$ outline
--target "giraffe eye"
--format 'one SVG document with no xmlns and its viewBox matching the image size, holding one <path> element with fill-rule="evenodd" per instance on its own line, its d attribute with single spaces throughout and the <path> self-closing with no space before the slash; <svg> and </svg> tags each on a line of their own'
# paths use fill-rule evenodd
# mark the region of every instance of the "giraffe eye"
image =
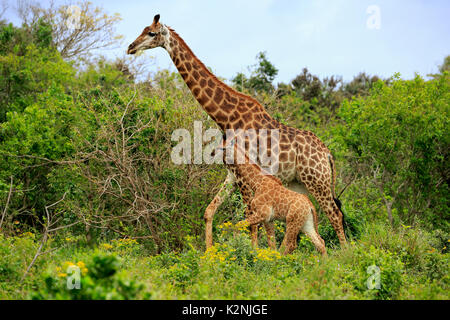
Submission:
<svg viewBox="0 0 450 320">
<path fill-rule="evenodd" d="M 149 32 L 148 35 L 152 37 L 156 36 L 156 33 L 152 32 Z"/>
</svg>

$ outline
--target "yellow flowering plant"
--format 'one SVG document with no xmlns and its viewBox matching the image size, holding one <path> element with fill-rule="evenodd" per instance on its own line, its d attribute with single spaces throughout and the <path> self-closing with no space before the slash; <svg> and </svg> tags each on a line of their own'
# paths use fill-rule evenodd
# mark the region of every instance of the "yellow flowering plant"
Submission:
<svg viewBox="0 0 450 320">
<path fill-rule="evenodd" d="M 66 261 L 60 266 L 56 267 L 57 276 L 60 277 L 66 277 L 68 274 L 68 269 L 71 267 L 75 267 L 79 268 L 81 275 L 85 275 L 88 273 L 88 269 L 83 261 L 79 261 L 76 263 L 74 263 L 70 261 Z"/>
</svg>

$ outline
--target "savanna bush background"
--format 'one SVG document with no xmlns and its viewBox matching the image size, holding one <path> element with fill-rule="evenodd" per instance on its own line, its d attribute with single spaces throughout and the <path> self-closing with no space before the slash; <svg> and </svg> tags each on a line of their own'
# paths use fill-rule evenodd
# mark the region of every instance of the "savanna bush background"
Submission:
<svg viewBox="0 0 450 320">
<path fill-rule="evenodd" d="M 320 222 L 319 231 L 328 246 L 329 258 L 319 257 L 306 237 L 299 237 L 299 247 L 293 255 L 283 257 L 268 248 L 262 229 L 259 249 L 253 249 L 246 231 L 233 226 L 243 218 L 244 207 L 237 191 L 220 208 L 214 223 L 215 246 L 204 253 L 204 211 L 227 175 L 222 165 L 174 165 L 169 158 L 175 142 L 170 140 L 174 129 L 186 128 L 193 134 L 193 120 L 201 120 L 205 129 L 216 126 L 194 99 L 178 74 L 163 70 L 154 73 L 142 72 L 138 61 L 123 59 L 113 61 L 79 52 L 69 58 L 61 49 L 61 37 L 55 37 L 55 22 L 43 8 L 19 27 L 4 21 L 0 22 L 0 289 L 1 299 L 400 299 L 449 299 L 449 234 L 448 169 L 450 80 L 448 72 L 450 61 L 448 56 L 437 73 L 425 79 L 419 76 L 407 81 L 397 74 L 386 80 L 362 73 L 346 84 L 338 76 L 320 80 L 305 68 L 291 83 L 272 84 L 277 70 L 268 60 L 265 53 L 258 54 L 257 63 L 249 75 L 239 73 L 230 81 L 237 89 L 256 96 L 276 119 L 290 126 L 314 131 L 329 147 L 337 160 L 337 191 L 343 203 L 349 247 L 339 248 L 336 234 L 323 214 L 319 212 Z M 81 290 L 67 290 L 65 268 L 76 264 L 81 270 Z M 380 289 L 368 290 L 368 268 L 373 265 L 380 267 Z M 284 223 L 277 223 L 277 239 L 279 244 L 284 234 Z M 53 230 L 46 228 L 50 217 Z M 112 26 L 117 20 L 107 16 Z"/>
</svg>

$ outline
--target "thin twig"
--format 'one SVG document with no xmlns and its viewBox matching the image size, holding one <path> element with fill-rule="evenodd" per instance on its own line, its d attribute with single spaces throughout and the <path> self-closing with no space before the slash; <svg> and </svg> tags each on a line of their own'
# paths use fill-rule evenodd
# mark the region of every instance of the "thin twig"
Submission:
<svg viewBox="0 0 450 320">
<path fill-rule="evenodd" d="M 8 195 L 6 204 L 2 214 L 2 217 L 0 221 L 0 229 L 1 229 L 4 219 L 5 218 L 8 207 L 12 192 L 13 184 L 13 176 L 10 177 L 11 182 L 10 183 L 10 187 Z"/>
<path fill-rule="evenodd" d="M 51 221 L 59 214 L 57 213 L 51 216 L 48 209 L 55 206 L 64 200 L 67 193 L 67 190 L 61 199 L 52 204 L 45 206 L 46 220 L 46 224 L 44 228 L 44 232 L 39 246 L 31 262 L 28 266 L 25 272 L 22 277 L 21 282 L 25 279 L 35 262 L 39 256 L 52 252 L 57 249 L 53 249 L 43 252 L 42 251 L 47 242 L 49 234 L 58 230 L 70 227 L 79 223 L 77 222 L 67 225 L 51 229 L 49 228 L 55 224 L 55 221 Z"/>
</svg>

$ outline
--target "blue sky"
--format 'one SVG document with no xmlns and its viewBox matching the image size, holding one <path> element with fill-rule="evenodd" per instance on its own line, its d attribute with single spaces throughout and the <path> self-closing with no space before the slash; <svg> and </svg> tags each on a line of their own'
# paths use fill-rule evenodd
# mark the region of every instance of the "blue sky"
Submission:
<svg viewBox="0 0 450 320">
<path fill-rule="evenodd" d="M 100 5 L 109 13 L 119 12 L 123 18 L 116 30 L 125 37 L 124 47 L 107 53 L 108 56 L 123 55 L 127 45 L 137 37 L 145 26 L 151 24 L 154 14 L 161 14 L 161 22 L 174 28 L 187 43 L 198 57 L 220 77 L 230 79 L 238 72 L 247 72 L 247 66 L 254 64 L 256 53 L 266 50 L 268 59 L 280 70 L 275 82 L 289 82 L 306 66 L 312 73 L 321 76 L 341 75 L 347 81 L 361 71 L 388 77 L 399 71 L 403 78 L 412 78 L 416 72 L 424 76 L 437 71 L 437 67 L 450 52 L 450 0 L 301 0 L 297 1 L 283 0 L 229 0 L 225 1 L 187 0 L 90 0 L 96 5 Z M 151 72 L 163 67 L 176 70 L 164 49 L 158 48 L 148 53 L 156 58 L 156 63 L 149 62 Z M 379 29 L 367 27 L 368 18 L 379 22 Z M 379 9 L 379 20 L 374 20 L 374 11 L 368 12 L 369 5 Z M 13 16 L 9 16 L 4 17 L 15 21 Z"/>
</svg>

